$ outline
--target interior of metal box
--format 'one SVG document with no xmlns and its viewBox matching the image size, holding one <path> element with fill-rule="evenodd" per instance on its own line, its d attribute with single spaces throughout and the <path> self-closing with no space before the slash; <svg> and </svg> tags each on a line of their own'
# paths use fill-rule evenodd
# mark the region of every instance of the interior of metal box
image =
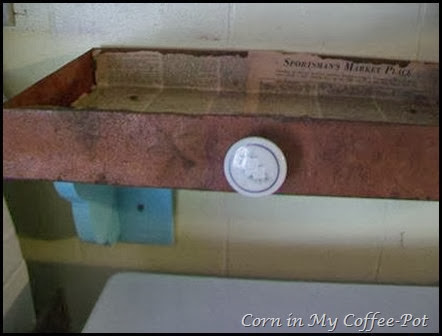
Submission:
<svg viewBox="0 0 442 336">
<path fill-rule="evenodd" d="M 289 54 L 277 52 L 214 52 L 166 50 L 94 49 L 68 64 L 7 103 L 4 107 L 25 107 L 86 110 L 199 115 L 265 116 L 276 117 L 380 122 L 404 124 L 438 125 L 438 64 L 337 58 L 305 54 Z M 319 65 L 330 68 L 315 72 L 311 68 Z M 399 70 L 410 75 L 398 75 Z M 393 76 L 389 71 L 398 72 Z M 376 74 L 368 72 L 378 70 Z"/>
</svg>

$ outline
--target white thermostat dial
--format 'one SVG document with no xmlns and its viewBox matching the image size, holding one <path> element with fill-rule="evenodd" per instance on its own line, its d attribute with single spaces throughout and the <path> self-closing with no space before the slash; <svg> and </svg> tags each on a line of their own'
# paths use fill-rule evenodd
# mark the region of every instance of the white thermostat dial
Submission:
<svg viewBox="0 0 442 336">
<path fill-rule="evenodd" d="M 278 190 L 285 180 L 287 171 L 287 166 L 285 157 L 279 147 L 272 142 L 264 138 L 258 137 L 248 137 L 237 142 L 229 148 L 224 161 L 224 172 L 227 180 L 232 188 L 241 194 L 252 197 L 258 197 L 272 194 Z"/>
</svg>

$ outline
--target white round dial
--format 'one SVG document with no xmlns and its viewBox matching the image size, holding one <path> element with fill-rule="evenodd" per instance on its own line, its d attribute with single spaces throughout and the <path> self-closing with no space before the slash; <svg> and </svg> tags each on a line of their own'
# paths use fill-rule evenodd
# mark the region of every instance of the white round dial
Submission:
<svg viewBox="0 0 442 336">
<path fill-rule="evenodd" d="M 285 180 L 287 170 L 287 166 L 285 157 L 281 150 L 272 142 L 264 138 L 258 137 L 249 137 L 241 140 L 232 145 L 225 156 L 224 165 L 224 173 L 231 187 L 239 193 L 251 197 L 258 197 L 272 194 L 278 190 Z"/>
</svg>

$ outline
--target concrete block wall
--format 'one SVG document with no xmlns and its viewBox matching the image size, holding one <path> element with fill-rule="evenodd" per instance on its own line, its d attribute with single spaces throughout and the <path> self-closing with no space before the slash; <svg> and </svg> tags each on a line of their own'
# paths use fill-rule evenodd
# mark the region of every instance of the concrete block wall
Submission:
<svg viewBox="0 0 442 336">
<path fill-rule="evenodd" d="M 66 240 L 48 241 L 22 237 L 21 241 L 25 257 L 36 261 L 83 263 L 93 265 L 102 265 L 226 275 L 283 277 L 334 280 L 433 283 L 437 282 L 438 202 L 425 202 L 284 196 L 273 196 L 265 200 L 251 200 L 232 193 L 205 193 L 193 191 L 177 191 L 177 245 L 170 248 L 147 246 L 120 245 L 110 248 L 84 244 L 73 237 Z M 59 4 L 16 4 L 14 6 L 16 26 L 4 28 L 4 81 L 6 94 L 13 95 L 91 47 L 116 45 L 200 48 L 276 49 L 346 55 L 433 61 L 438 61 L 438 4 L 236 4 L 223 3 L 183 4 L 160 3 L 148 4 L 99 4 L 81 3 Z M 59 205 L 49 203 L 39 211 L 61 212 Z M 71 215 L 64 208 L 65 216 L 72 226 Z M 402 258 L 401 267 L 393 267 L 395 262 Z M 398 273 L 387 271 L 399 268 Z M 47 198 L 40 193 L 37 197 Z M 282 261 L 280 265 L 272 260 Z"/>
<path fill-rule="evenodd" d="M 248 199 L 232 193 L 203 192 L 178 190 L 176 194 L 176 244 L 170 247 L 129 244 L 120 244 L 110 247 L 82 243 L 74 236 L 48 240 L 31 236 L 20 236 L 20 242 L 25 259 L 30 263 L 44 263 L 58 269 L 83 266 L 98 269 L 131 269 L 172 273 L 208 274 L 223 276 L 277 278 L 306 280 L 411 284 L 438 284 L 439 202 L 402 201 L 371 199 L 290 196 L 272 196 L 266 199 Z M 136 4 L 42 3 L 14 3 L 16 26 L 3 28 L 3 82 L 6 95 L 12 96 L 92 47 L 109 46 L 239 49 L 265 49 L 310 52 L 326 54 L 439 62 L 439 5 L 431 3 L 325 4 L 310 3 L 260 4 L 205 3 L 195 4 L 147 3 Z M 53 231 L 73 232 L 72 216 L 67 205 L 61 207 L 58 202 L 51 202 L 54 192 L 47 182 L 32 182 L 32 189 L 39 188 L 36 212 L 54 212 L 58 216 L 30 216 L 27 225 L 45 228 L 47 237 Z M 26 187 L 19 192 L 12 192 L 7 200 L 14 203 L 14 209 L 22 209 Z M 79 289 L 71 287 L 66 291 L 72 307 L 81 307 Z M 42 220 L 51 220 L 52 227 Z M 86 272 L 78 277 L 87 278 Z"/>
<path fill-rule="evenodd" d="M 6 84 L 5 89 L 7 96 L 15 94 L 42 77 L 92 47 L 105 46 L 133 46 L 236 49 L 268 49 L 311 52 L 340 55 L 431 61 L 438 62 L 439 5 L 434 3 L 383 3 L 371 4 L 349 3 L 344 4 L 292 3 L 261 4 L 203 3 L 139 3 L 135 4 L 61 3 L 14 3 L 15 27 L 3 27 L 4 47 L 4 62 L 3 77 Z"/>
</svg>

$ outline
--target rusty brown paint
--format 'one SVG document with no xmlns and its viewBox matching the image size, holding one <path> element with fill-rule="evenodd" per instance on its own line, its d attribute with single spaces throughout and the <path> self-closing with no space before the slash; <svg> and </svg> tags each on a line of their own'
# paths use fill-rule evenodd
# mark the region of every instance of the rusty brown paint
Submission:
<svg viewBox="0 0 442 336">
<path fill-rule="evenodd" d="M 439 134 L 438 119 L 431 126 L 367 121 L 330 120 L 262 115 L 237 116 L 231 115 L 199 115 L 73 110 L 69 105 L 85 92 L 89 92 L 94 83 L 94 64 L 93 55 L 99 49 L 93 49 L 31 87 L 5 104 L 3 111 L 3 177 L 9 179 L 39 179 L 138 186 L 144 186 L 231 191 L 223 172 L 223 160 L 229 146 L 245 136 L 263 136 L 275 142 L 285 153 L 288 163 L 288 178 L 279 192 L 287 194 L 393 198 L 432 200 L 439 200 Z M 161 52 L 185 52 L 195 55 L 248 55 L 243 51 L 189 51 L 165 49 Z M 106 49 L 105 51 L 134 51 L 133 49 Z M 58 106 L 48 110 L 44 106 Z M 400 114 L 403 110 L 393 107 Z"/>
<path fill-rule="evenodd" d="M 82 94 L 90 91 L 95 81 L 94 74 L 94 63 L 91 50 L 76 59 L 70 62 L 55 72 L 44 78 L 21 93 L 6 102 L 3 106 L 9 108 L 28 106 L 52 106 L 69 107 L 72 102 Z"/>
<path fill-rule="evenodd" d="M 108 47 L 104 48 L 94 48 L 91 50 L 95 53 L 98 52 L 102 53 L 111 52 L 123 52 L 146 51 L 155 51 L 159 52 L 163 54 L 190 54 L 196 56 L 236 56 L 247 57 L 249 51 L 239 50 L 232 50 L 202 49 L 194 49 L 172 48 L 156 48 L 134 47 L 130 48 L 126 47 Z"/>
<path fill-rule="evenodd" d="M 263 136 L 275 142 L 286 154 L 288 165 L 287 178 L 279 192 L 286 194 L 342 196 L 432 200 L 439 200 L 439 127 L 371 122 L 355 122 L 331 120 L 235 116 L 194 116 L 186 115 L 83 111 L 20 110 L 4 109 L 3 114 L 3 178 L 60 180 L 133 186 L 146 186 L 225 191 L 231 191 L 223 172 L 223 161 L 228 148 L 239 139 L 248 136 Z"/>
</svg>

